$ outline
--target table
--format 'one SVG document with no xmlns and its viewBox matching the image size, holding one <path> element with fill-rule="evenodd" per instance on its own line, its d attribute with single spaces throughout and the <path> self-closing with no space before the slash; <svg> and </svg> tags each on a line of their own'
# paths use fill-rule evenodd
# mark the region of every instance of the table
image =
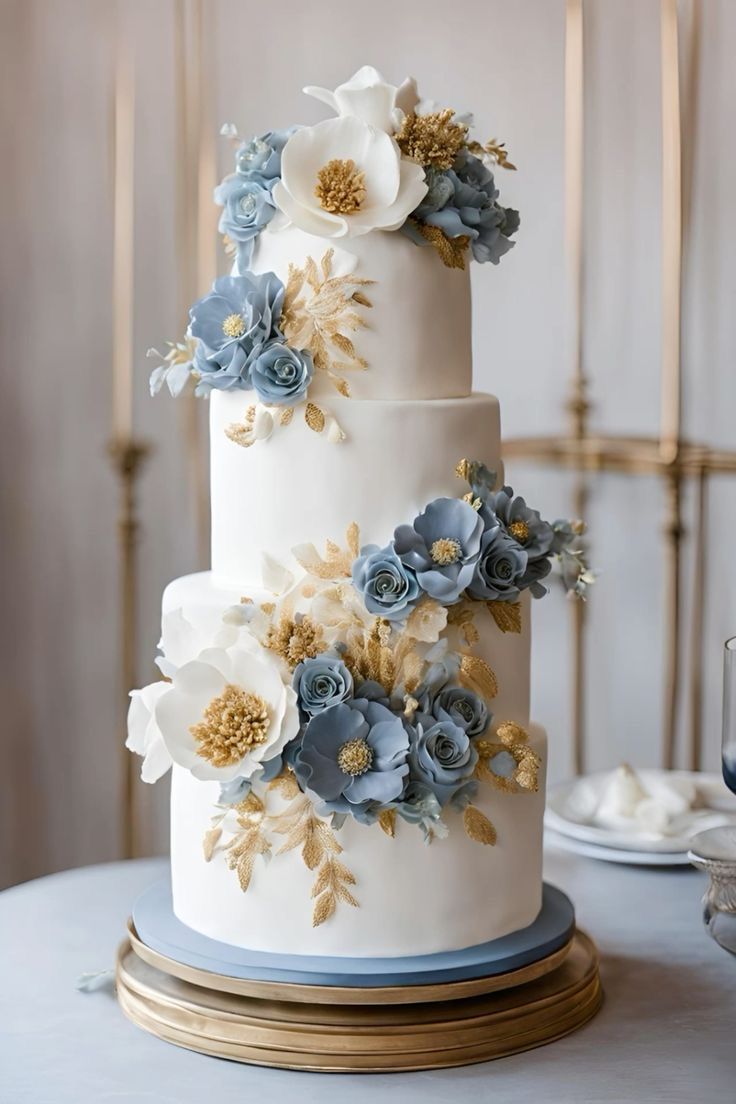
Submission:
<svg viewBox="0 0 736 1104">
<path fill-rule="evenodd" d="M 545 877 L 568 892 L 576 904 L 579 922 L 599 943 L 606 1001 L 597 1018 L 579 1032 L 548 1047 L 478 1066 L 413 1074 L 341 1075 L 306 1074 L 243 1066 L 187 1052 L 153 1038 L 123 1019 L 109 984 L 93 992 L 78 992 L 74 986 L 79 974 L 110 968 L 135 895 L 165 872 L 165 860 L 141 860 L 73 870 L 15 887 L 0 895 L 0 1103 L 5 1104 L 201 1104 L 206 1101 L 319 1104 L 445 1104 L 453 1098 L 531 1104 L 692 1104 L 695 1100 L 732 1101 L 736 1082 L 736 962 L 709 940 L 701 927 L 699 902 L 705 877 L 692 869 L 658 870 L 614 866 L 560 852 L 547 852 Z"/>
</svg>

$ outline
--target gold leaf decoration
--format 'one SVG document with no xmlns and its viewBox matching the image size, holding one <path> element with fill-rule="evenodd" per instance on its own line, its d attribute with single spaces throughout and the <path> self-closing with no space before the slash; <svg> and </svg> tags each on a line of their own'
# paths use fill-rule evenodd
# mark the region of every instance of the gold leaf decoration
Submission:
<svg viewBox="0 0 736 1104">
<path fill-rule="evenodd" d="M 268 784 L 269 789 L 275 790 L 286 800 L 292 800 L 297 797 L 300 791 L 295 775 L 290 769 L 287 768 Z"/>
<path fill-rule="evenodd" d="M 504 744 L 511 745 L 518 743 L 525 743 L 528 739 L 528 734 L 524 728 L 515 722 L 510 721 L 500 722 L 497 728 L 497 736 Z"/>
<path fill-rule="evenodd" d="M 294 407 L 290 407 L 283 410 L 282 411 L 279 417 L 280 424 L 283 426 L 286 426 L 290 424 L 293 418 L 294 411 Z"/>
<path fill-rule="evenodd" d="M 473 776 L 479 780 L 492 783 L 496 788 L 506 793 L 537 792 L 539 788 L 539 771 L 541 767 L 541 757 L 528 744 L 528 734 L 521 726 L 514 722 L 503 722 L 497 726 L 495 741 L 487 737 L 475 742 L 479 757 Z M 510 754 L 515 762 L 515 768 L 511 774 L 498 774 L 492 768 L 491 764 L 494 758 L 503 753 Z"/>
<path fill-rule="evenodd" d="M 396 822 L 396 809 L 385 809 L 379 814 L 378 823 L 385 834 L 391 838 L 395 838 Z"/>
<path fill-rule="evenodd" d="M 473 154 L 480 157 L 485 154 L 494 164 L 501 168 L 512 171 L 516 171 L 517 166 L 509 160 L 507 151 L 503 142 L 498 142 L 494 137 L 484 145 L 477 141 L 472 141 L 468 143 L 468 150 Z"/>
<path fill-rule="evenodd" d="M 487 607 L 499 629 L 504 633 L 508 632 L 517 634 L 521 632 L 522 626 L 521 604 L 517 602 L 510 603 L 495 601 L 488 601 Z"/>
<path fill-rule="evenodd" d="M 202 844 L 205 861 L 210 862 L 213 856 L 217 844 L 222 834 L 222 828 L 218 826 L 212 828 L 205 833 Z"/>
<path fill-rule="evenodd" d="M 367 368 L 367 362 L 359 355 L 349 334 L 365 327 L 366 323 L 357 308 L 370 308 L 371 304 L 362 290 L 376 281 L 351 275 L 333 276 L 334 249 L 329 249 L 322 257 L 319 268 L 312 257 L 308 257 L 303 267 L 290 266 L 285 290 L 281 321 L 281 325 L 289 344 L 296 348 L 306 348 L 310 350 L 316 371 L 327 373 L 342 395 L 347 393 L 335 382 L 341 379 L 343 371 Z"/>
<path fill-rule="evenodd" d="M 495 845 L 497 837 L 496 831 L 490 820 L 478 809 L 472 805 L 468 805 L 464 811 L 463 818 L 464 827 L 467 835 L 475 841 L 485 845 Z"/>
<path fill-rule="evenodd" d="M 299 545 L 292 550 L 294 556 L 299 563 L 309 574 L 321 579 L 333 580 L 351 577 L 353 562 L 359 554 L 359 530 L 357 524 L 353 522 L 348 528 L 346 535 L 347 549 L 341 549 L 332 541 L 327 541 L 325 556 L 320 556 L 313 544 Z"/>
<path fill-rule="evenodd" d="M 312 402 L 307 402 L 305 410 L 305 421 L 309 428 L 315 432 L 320 433 L 324 430 L 325 424 L 325 416 L 321 408 Z"/>
<path fill-rule="evenodd" d="M 355 885 L 355 878 L 348 868 L 333 856 L 327 856 L 319 870 L 312 891 L 312 897 L 316 898 L 312 922 L 314 927 L 318 926 L 334 914 L 338 901 L 348 904 L 352 907 L 358 907 L 358 902 L 348 889 L 347 885 Z"/>
<path fill-rule="evenodd" d="M 498 692 L 498 685 L 496 677 L 489 665 L 478 656 L 467 654 L 462 657 L 460 672 L 462 681 L 466 684 L 470 684 L 470 688 L 475 689 L 484 697 L 488 699 L 494 698 Z"/>
<path fill-rule="evenodd" d="M 453 238 L 449 238 L 440 227 L 424 223 L 415 218 L 410 218 L 409 221 L 414 229 L 435 249 L 446 267 L 465 270 L 466 251 L 470 241 L 469 236 L 463 235 Z"/>
<path fill-rule="evenodd" d="M 249 887 L 257 855 L 269 855 L 271 848 L 265 832 L 264 820 L 265 816 L 265 805 L 252 791 L 244 800 L 235 807 L 239 830 L 226 846 L 228 867 L 236 871 L 242 891 L 246 892 Z"/>
</svg>

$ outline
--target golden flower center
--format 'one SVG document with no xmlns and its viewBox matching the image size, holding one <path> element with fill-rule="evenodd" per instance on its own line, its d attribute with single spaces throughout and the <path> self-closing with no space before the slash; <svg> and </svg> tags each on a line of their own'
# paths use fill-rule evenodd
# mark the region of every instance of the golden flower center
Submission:
<svg viewBox="0 0 736 1104">
<path fill-rule="evenodd" d="M 529 527 L 526 521 L 521 519 L 511 522 L 508 528 L 509 534 L 520 544 L 525 544 L 529 537 Z"/>
<path fill-rule="evenodd" d="M 346 742 L 339 748 L 337 762 L 340 769 L 343 773 L 354 777 L 364 774 L 371 766 L 373 762 L 373 750 L 364 739 L 357 738 Z"/>
<path fill-rule="evenodd" d="M 228 337 L 233 338 L 241 337 L 245 332 L 246 327 L 245 322 L 241 315 L 233 313 L 225 318 L 222 324 L 223 333 Z"/>
<path fill-rule="evenodd" d="M 348 215 L 359 210 L 366 196 L 365 175 L 355 164 L 353 160 L 332 159 L 320 169 L 317 175 L 318 182 L 314 193 L 322 208 L 330 213 Z"/>
<path fill-rule="evenodd" d="M 312 621 L 308 616 L 304 616 L 296 621 L 283 615 L 278 623 L 270 626 L 266 641 L 266 646 L 277 653 L 293 668 L 306 659 L 315 657 L 324 648 L 324 639 L 321 626 Z"/>
<path fill-rule="evenodd" d="M 206 707 L 201 721 L 188 729 L 198 745 L 197 754 L 217 767 L 225 767 L 241 761 L 251 748 L 262 743 L 266 738 L 271 723 L 267 703 L 259 696 L 228 683 L 222 694 L 211 701 Z"/>
<path fill-rule="evenodd" d="M 440 170 L 450 170 L 467 139 L 467 126 L 454 121 L 454 110 L 445 109 L 441 111 L 419 116 L 412 112 L 406 116 L 396 137 L 396 141 L 405 156 L 424 166 L 431 166 Z"/>
<path fill-rule="evenodd" d="M 456 539 L 450 538 L 441 538 L 433 542 L 430 551 L 430 556 L 435 563 L 441 566 L 447 566 L 455 563 L 461 558 L 462 552 L 462 548 L 460 544 Z"/>
</svg>

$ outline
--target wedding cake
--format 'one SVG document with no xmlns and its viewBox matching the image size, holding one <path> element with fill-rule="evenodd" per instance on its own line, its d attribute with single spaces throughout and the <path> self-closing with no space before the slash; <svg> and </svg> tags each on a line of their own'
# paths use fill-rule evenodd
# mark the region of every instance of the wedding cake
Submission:
<svg viewBox="0 0 736 1104">
<path fill-rule="evenodd" d="M 493 171 L 512 168 L 502 144 L 473 141 L 470 117 L 420 99 L 411 79 L 396 88 L 367 66 L 334 91 L 306 88 L 334 113 L 323 122 L 242 140 L 233 127 L 222 128 L 235 149 L 235 170 L 215 191 L 232 270 L 192 307 L 188 332 L 153 372 L 150 387 L 180 394 L 189 386 L 210 401 L 212 570 L 174 580 L 164 592 L 159 681 L 131 694 L 128 747 L 143 757 L 142 778 L 151 783 L 171 768 L 171 869 L 174 913 L 188 928 L 230 946 L 280 954 L 363 957 L 417 955 L 476 946 L 531 925 L 540 911 L 546 736 L 530 719 L 530 608 L 555 564 L 569 590 L 580 597 L 589 581 L 577 524 L 545 521 L 503 482 L 498 399 L 472 390 L 470 261 L 497 263 L 513 244 L 519 214 L 501 205 Z"/>
</svg>

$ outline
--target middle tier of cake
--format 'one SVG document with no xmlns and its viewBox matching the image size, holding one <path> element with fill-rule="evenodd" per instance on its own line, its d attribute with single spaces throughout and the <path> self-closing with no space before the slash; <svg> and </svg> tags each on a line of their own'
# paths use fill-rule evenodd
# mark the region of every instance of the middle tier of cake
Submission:
<svg viewBox="0 0 736 1104">
<path fill-rule="evenodd" d="M 262 552 L 288 563 L 293 546 L 309 542 L 322 549 L 327 538 L 342 544 L 348 525 L 358 522 L 362 543 L 387 544 L 397 524 L 408 523 L 435 497 L 456 497 L 463 491 L 454 469 L 463 457 L 482 461 L 501 476 L 499 403 L 496 397 L 478 392 L 464 398 L 411 401 L 351 400 L 336 396 L 330 407 L 346 434 L 346 440 L 333 444 L 307 426 L 299 410 L 290 425 L 278 427 L 269 439 L 244 448 L 227 435 L 228 427 L 242 423 L 253 397 L 249 392 L 213 392 L 210 399 L 212 539 L 212 570 L 217 582 L 238 587 L 261 579 Z"/>
</svg>

